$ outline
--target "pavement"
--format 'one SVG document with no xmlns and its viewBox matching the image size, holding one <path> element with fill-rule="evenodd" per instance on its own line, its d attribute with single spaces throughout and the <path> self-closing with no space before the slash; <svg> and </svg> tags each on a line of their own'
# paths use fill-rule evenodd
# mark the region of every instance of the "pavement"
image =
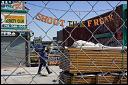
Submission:
<svg viewBox="0 0 128 85">
<path fill-rule="evenodd" d="M 38 67 L 17 67 L 19 68 L 15 67 L 11 67 L 1 68 L 1 84 L 59 84 L 59 77 L 58 77 L 60 72 L 63 70 L 59 69 L 59 66 L 49 66 L 49 69 L 53 72 L 50 74 L 48 74 L 45 68 L 42 67 L 42 69 L 41 73 L 47 76 L 43 76 L 37 75 L 37 73 Z"/>
</svg>

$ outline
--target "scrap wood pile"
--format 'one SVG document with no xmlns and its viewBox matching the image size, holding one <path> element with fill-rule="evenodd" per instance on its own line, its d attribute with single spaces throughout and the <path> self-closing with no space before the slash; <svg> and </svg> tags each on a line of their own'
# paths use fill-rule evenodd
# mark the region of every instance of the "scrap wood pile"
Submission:
<svg viewBox="0 0 128 85">
<path fill-rule="evenodd" d="M 113 72 L 120 72 L 124 71 L 127 72 L 127 53 L 125 52 L 120 51 L 122 50 L 111 50 L 113 49 L 107 50 L 95 50 L 91 49 L 87 50 L 88 49 L 82 49 L 82 50 L 79 48 L 68 48 L 65 52 L 65 56 L 61 56 L 60 59 L 60 63 L 59 67 L 64 71 L 75 74 L 80 73 L 93 73 L 91 74 L 95 73 L 110 72 L 110 73 Z M 83 81 L 85 83 L 83 79 L 81 77 L 81 81 Z M 70 77 L 68 76 L 69 79 L 71 76 L 71 80 L 72 79 L 71 75 Z M 101 79 L 99 78 L 98 80 L 100 81 Z M 64 73 L 63 71 L 63 75 L 65 75 Z M 71 81 L 70 79 L 70 83 L 72 83 Z M 76 83 L 79 84 L 79 82 Z M 79 79 L 78 81 L 80 81 Z"/>
</svg>

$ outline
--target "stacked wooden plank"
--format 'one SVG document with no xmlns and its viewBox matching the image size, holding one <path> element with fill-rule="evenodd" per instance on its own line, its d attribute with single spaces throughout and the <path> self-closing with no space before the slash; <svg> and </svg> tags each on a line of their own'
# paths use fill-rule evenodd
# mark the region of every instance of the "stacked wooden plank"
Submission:
<svg viewBox="0 0 128 85">
<path fill-rule="evenodd" d="M 60 79 L 59 83 L 62 84 L 127 84 L 127 76 L 125 76 L 125 78 L 121 75 L 122 76 L 118 75 L 110 75 L 112 74 L 102 75 L 90 74 L 76 75 L 72 75 L 71 73 L 67 73 L 63 71 L 64 72 L 60 72 L 60 77 L 59 81 Z"/>
<path fill-rule="evenodd" d="M 61 73 L 60 74 L 60 81 L 61 79 L 64 83 L 75 84 L 87 84 L 87 82 L 88 80 L 88 84 L 96 83 L 101 84 L 116 84 L 121 83 L 119 84 L 125 83 L 126 85 L 126 79 L 119 79 L 119 76 L 110 75 L 100 76 L 83 76 L 89 73 L 91 73 L 93 75 L 100 73 L 105 73 L 109 72 L 109 73 L 113 72 L 115 73 L 123 71 L 127 71 L 127 53 L 125 52 L 121 53 L 123 52 L 120 50 L 86 50 L 75 48 L 68 48 L 65 52 L 65 57 L 63 54 L 60 58 L 60 63 L 59 67 L 64 71 Z M 84 74 L 80 76 L 77 76 L 81 74 Z M 69 74 L 68 74 L 64 72 L 68 72 Z M 73 76 L 71 75 L 70 74 L 73 74 Z M 86 78 L 87 81 L 85 81 Z"/>
<path fill-rule="evenodd" d="M 48 57 L 49 58 L 48 65 L 52 66 L 53 65 L 59 66 L 58 65 L 60 64 L 59 57 L 60 59 L 60 55 L 58 54 L 49 54 Z"/>
<path fill-rule="evenodd" d="M 60 71 L 59 82 L 61 84 L 127 84 L 127 75 L 123 76 L 124 75 L 116 75 L 108 74 L 104 75 L 94 74 L 86 74 L 78 75 L 74 75 L 70 73 L 62 71 L 61 73 Z"/>
<path fill-rule="evenodd" d="M 60 75 L 60 82 L 58 83 L 63 84 L 95 84 L 96 82 L 96 76 L 94 75 L 86 76 L 88 75 L 75 75 L 75 76 L 69 73 L 61 72 Z"/>
<path fill-rule="evenodd" d="M 75 48 L 71 48 L 67 50 L 66 55 L 67 56 L 62 56 L 60 59 L 61 63 L 60 64 L 60 68 L 66 71 L 69 71 L 71 73 L 78 73 L 82 72 L 82 73 L 99 72 L 116 72 L 124 70 L 127 70 L 127 54 L 125 51 L 122 55 L 121 51 L 109 50 L 84 50 L 80 51 L 80 49 Z"/>
<path fill-rule="evenodd" d="M 127 84 L 127 75 L 122 74 L 124 75 L 121 74 L 115 75 L 108 74 L 110 75 L 104 75 L 106 76 L 100 75 L 98 75 L 96 79 L 97 84 Z"/>
<path fill-rule="evenodd" d="M 127 84 L 127 75 L 122 76 L 118 77 L 120 78 L 120 84 Z"/>
<path fill-rule="evenodd" d="M 97 76 L 96 81 L 97 79 L 97 84 L 119 84 L 120 82 L 119 76 L 114 76 L 110 75 L 102 76 L 104 75 L 100 76 Z"/>
</svg>

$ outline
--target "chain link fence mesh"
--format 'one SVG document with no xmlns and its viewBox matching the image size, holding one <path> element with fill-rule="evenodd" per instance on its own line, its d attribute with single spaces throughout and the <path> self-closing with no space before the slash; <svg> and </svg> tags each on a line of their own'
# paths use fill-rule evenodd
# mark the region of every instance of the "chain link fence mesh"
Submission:
<svg viewBox="0 0 128 85">
<path fill-rule="evenodd" d="M 111 34 L 112 34 L 112 37 L 107 39 L 104 43 L 104 45 L 108 45 L 113 46 L 109 43 L 113 42 L 121 47 L 122 47 L 122 62 L 126 62 L 125 61 L 123 56 L 128 53 L 127 52 L 124 48 L 126 46 L 127 42 L 126 43 L 119 41 L 115 35 L 116 34 L 123 28 L 127 30 L 127 25 L 126 27 L 127 19 L 123 19 L 115 10 L 122 2 L 123 1 L 118 1 L 112 4 L 112 3 L 108 1 L 106 1 L 102 2 L 107 4 L 105 5 L 110 7 L 110 9 L 102 8 L 97 11 L 96 8 L 99 4 L 102 5 L 100 1 L 94 1 L 96 2 L 88 1 L 64 1 L 60 4 L 66 5 L 64 7 L 68 9 L 61 9 L 61 7 L 57 6 L 61 2 L 47 1 L 26 1 L 25 4 L 26 8 L 30 10 L 28 11 L 27 16 L 27 24 L 26 26 L 33 31 L 35 35 L 39 34 L 42 38 L 42 40 L 47 40 L 53 41 L 53 42 L 57 47 L 57 49 L 63 58 L 62 57 L 61 62 L 66 62 L 65 59 L 66 57 L 67 61 L 70 61 L 70 65 L 77 70 L 77 71 L 80 75 L 79 79 L 76 81 L 80 81 L 82 80 L 84 82 L 89 83 L 88 79 L 86 79 L 84 74 L 80 71 L 77 65 L 74 65 L 67 55 L 61 50 L 59 46 L 61 46 L 61 48 L 65 49 L 66 44 L 64 43 L 71 42 L 67 40 L 71 39 L 74 43 L 78 40 L 73 37 L 74 36 L 73 34 L 77 28 L 78 28 L 82 21 L 92 18 L 92 17 L 88 17 L 93 15 L 93 17 L 98 16 L 100 18 L 102 18 L 101 14 L 105 13 L 111 10 L 110 15 L 114 13 L 117 18 L 117 20 L 115 18 L 114 23 L 116 27 L 117 24 L 116 30 L 114 33 L 107 24 L 103 24 L 107 31 Z M 2 82 L 0 83 L 5 84 L 16 83 L 16 82 L 20 83 L 39 84 L 44 83 L 45 79 L 47 82 L 56 78 L 57 81 L 63 83 L 61 84 L 65 84 L 64 79 L 60 78 L 64 71 L 60 72 L 62 73 L 56 71 L 56 67 L 55 68 L 49 67 L 50 69 L 55 75 L 51 75 L 50 79 L 44 78 L 44 80 L 35 73 L 33 72 L 37 72 L 38 67 L 27 67 L 25 66 L 30 64 L 26 61 L 26 59 L 28 60 L 30 55 L 30 51 L 24 50 L 22 49 L 29 48 L 30 50 L 30 40 L 28 36 L 31 36 L 29 35 L 23 35 L 23 33 L 26 33 L 31 31 L 26 31 L 22 28 L 20 32 L 16 29 L 13 31 L 16 32 L 17 37 L 11 37 L 13 38 L 7 37 L 5 36 L 4 31 L 1 31 L 1 41 L 2 39 L 1 48 L 1 78 Z M 69 31 L 66 27 L 61 27 L 60 29 L 66 32 L 68 36 L 67 36 L 65 40 L 63 40 L 61 44 L 58 43 L 52 40 L 51 33 L 54 32 L 52 35 L 57 34 L 58 28 L 55 32 L 52 30 L 56 30 L 57 26 L 53 25 L 49 25 L 45 23 L 45 24 L 39 21 L 35 20 L 38 14 L 49 13 L 49 16 L 53 16 L 54 17 L 58 20 L 64 19 L 73 20 L 78 20 L 79 22 L 75 27 L 71 28 L 73 30 Z M 89 31 L 91 29 L 84 24 L 84 28 L 80 29 L 85 29 L 91 34 L 89 38 L 85 41 L 91 42 L 89 41 L 94 41 L 100 44 L 102 40 L 99 39 L 94 35 L 104 26 L 100 25 L 93 31 Z M 100 73 L 104 74 L 103 76 L 103 80 L 108 82 L 112 81 L 107 78 L 106 78 L 103 70 L 94 62 L 97 61 L 93 59 L 85 50 L 81 48 L 77 53 L 81 52 L 88 57 L 88 58 L 91 62 L 91 64 L 95 66 L 99 71 Z M 126 79 L 127 79 L 127 71 L 122 70 L 118 64 L 112 62 L 111 66 L 112 65 L 113 65 L 120 70 L 121 74 L 123 74 L 119 81 L 120 81 L 122 77 Z M 16 10 L 11 11 L 13 12 L 7 13 L 8 14 L 6 18 L 15 13 Z M 84 4 L 88 9 L 89 10 L 85 10 L 85 8 L 79 6 L 83 6 Z M 104 72 L 107 74 L 113 74 L 111 73 L 113 72 L 109 71 L 108 72 Z M 110 55 L 106 53 L 108 52 L 103 51 L 104 54 L 107 54 L 106 57 Z M 40 56 L 35 50 L 33 46 L 32 47 L 33 51 L 34 51 Z M 50 7 L 53 2 L 53 8 L 50 8 Z M 119 19 L 121 23 L 116 22 Z M 36 70 L 31 70 L 32 68 L 36 68 Z M 1 15 L 5 14 L 1 11 Z M 26 76 L 27 74 L 27 80 L 25 80 Z M 80 7 L 80 9 L 76 7 L 76 6 Z M 7 30 L 7 32 L 13 32 Z M 78 34 L 74 34 L 78 36 L 80 35 Z M 4 22 L 2 20 L 1 24 Z M 101 54 L 99 52 L 97 55 Z M 58 67 L 57 67 L 58 70 L 60 68 Z M 123 16 L 124 12 L 122 12 Z M 26 52 L 28 52 L 28 56 Z M 39 10 L 36 9 L 39 8 Z M 66 67 L 66 66 L 67 65 L 63 66 Z M 44 69 L 45 68 L 41 69 L 44 70 Z M 56 14 L 58 13 L 59 15 Z M 105 60 L 104 63 L 106 62 Z M 23 74 L 25 75 L 20 75 Z M 67 78 L 69 77 L 64 77 Z M 52 82 L 55 83 L 57 82 Z"/>
</svg>

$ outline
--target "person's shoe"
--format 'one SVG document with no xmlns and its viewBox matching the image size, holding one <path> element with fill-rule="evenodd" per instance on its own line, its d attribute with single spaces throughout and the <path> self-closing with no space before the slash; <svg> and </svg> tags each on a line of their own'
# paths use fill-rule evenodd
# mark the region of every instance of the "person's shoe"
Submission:
<svg viewBox="0 0 128 85">
<path fill-rule="evenodd" d="M 37 73 L 38 75 L 42 76 L 46 76 L 48 75 L 40 74 L 42 73 Z"/>
<path fill-rule="evenodd" d="M 49 74 L 53 73 L 51 72 L 47 73 Z"/>
<path fill-rule="evenodd" d="M 42 73 L 37 73 L 37 75 L 40 75 Z"/>
</svg>

